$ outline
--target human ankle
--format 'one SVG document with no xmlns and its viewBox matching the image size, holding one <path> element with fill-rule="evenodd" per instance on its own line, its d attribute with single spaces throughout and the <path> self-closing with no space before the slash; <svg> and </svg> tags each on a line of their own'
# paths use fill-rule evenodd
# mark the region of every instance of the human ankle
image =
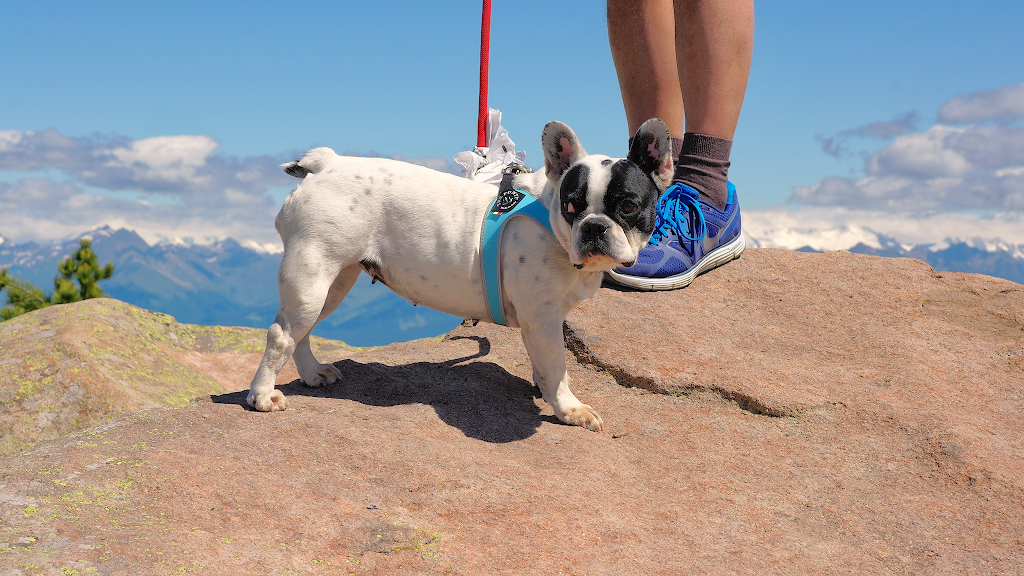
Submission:
<svg viewBox="0 0 1024 576">
<path fill-rule="evenodd" d="M 696 190 L 712 204 L 722 211 L 726 208 L 728 201 L 728 191 L 727 187 L 732 141 L 712 136 L 687 132 L 682 140 L 674 174 L 673 182 L 681 182 L 690 186 Z"/>
</svg>

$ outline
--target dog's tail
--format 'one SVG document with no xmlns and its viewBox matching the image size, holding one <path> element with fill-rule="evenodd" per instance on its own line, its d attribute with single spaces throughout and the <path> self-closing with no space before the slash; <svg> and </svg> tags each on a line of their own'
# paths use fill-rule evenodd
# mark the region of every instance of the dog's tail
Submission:
<svg viewBox="0 0 1024 576">
<path fill-rule="evenodd" d="M 335 152 L 330 148 L 326 147 L 319 147 L 309 151 L 299 160 L 280 165 L 286 173 L 294 177 L 302 179 L 310 173 L 319 173 L 331 159 L 337 156 Z"/>
</svg>

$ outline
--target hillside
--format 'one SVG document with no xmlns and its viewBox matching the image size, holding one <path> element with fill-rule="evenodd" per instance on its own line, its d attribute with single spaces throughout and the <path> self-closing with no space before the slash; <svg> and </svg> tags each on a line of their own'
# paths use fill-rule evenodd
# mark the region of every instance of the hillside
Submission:
<svg viewBox="0 0 1024 576">
<path fill-rule="evenodd" d="M 29 449 L 40 441 L 51 440 L 66 434 L 99 424 L 116 415 L 148 408 L 184 406 L 197 396 L 231 392 L 247 385 L 253 366 L 258 365 L 265 343 L 265 330 L 180 324 L 168 315 L 147 311 L 113 299 L 95 299 L 67 305 L 50 307 L 0 323 L 0 456 Z M 354 349 L 343 343 L 315 338 L 313 344 L 331 356 Z M 294 367 L 281 378 L 295 378 Z"/>
<path fill-rule="evenodd" d="M 736 261 L 708 273 L 685 290 L 653 294 L 604 289 L 573 312 L 566 325 L 570 374 L 576 394 L 601 412 L 607 429 L 599 434 L 560 424 L 533 392 L 530 366 L 516 331 L 486 324 L 458 328 L 442 340 L 424 339 L 361 351 L 327 351 L 344 376 L 336 386 L 312 390 L 291 382 L 281 386 L 294 410 L 258 414 L 244 406 L 245 386 L 259 355 L 211 357 L 198 374 L 238 371 L 239 392 L 212 392 L 208 402 L 138 411 L 0 460 L 0 563 L 28 573 L 179 574 L 825 574 L 1020 574 L 1024 552 L 1024 286 L 982 275 L 938 273 L 920 261 L 837 252 L 811 253 L 752 248 Z M 159 333 L 163 317 L 140 312 L 118 318 L 90 317 L 87 303 L 66 308 L 66 329 L 47 324 L 35 329 L 87 349 L 105 350 L 106 333 L 132 325 L 131 334 Z M 142 345 L 112 353 L 147 373 L 159 374 L 171 355 Z M 66 344 L 23 357 L 23 364 L 74 366 Z"/>
</svg>

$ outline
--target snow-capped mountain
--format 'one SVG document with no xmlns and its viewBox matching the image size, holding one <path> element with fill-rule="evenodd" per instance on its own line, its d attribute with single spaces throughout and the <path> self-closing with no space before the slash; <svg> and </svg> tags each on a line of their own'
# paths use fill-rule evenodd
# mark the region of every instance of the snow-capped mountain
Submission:
<svg viewBox="0 0 1024 576">
<path fill-rule="evenodd" d="M 112 262 L 116 267 L 114 276 L 100 285 L 109 296 L 147 309 L 167 313 L 184 323 L 244 326 L 267 328 L 272 322 L 277 310 L 276 275 L 281 256 L 279 248 L 229 239 L 203 244 L 184 239 L 167 240 L 150 245 L 133 231 L 104 226 L 73 237 L 47 243 L 26 242 L 18 244 L 6 239 L 0 243 L 0 268 L 8 267 L 11 275 L 28 280 L 47 291 L 52 290 L 59 260 L 77 249 L 81 237 L 90 237 L 101 263 Z M 411 304 L 381 285 L 372 285 L 368 276 L 359 280 L 339 309 L 317 327 L 313 334 L 348 342 L 353 345 L 382 345 L 390 342 L 438 335 L 452 329 L 461 319 Z"/>
<path fill-rule="evenodd" d="M 937 270 L 978 273 L 1004 278 L 1019 283 L 1024 283 L 1024 245 L 1005 241 L 998 238 L 960 238 L 950 237 L 938 242 L 917 244 L 901 242 L 896 238 L 859 226 L 838 226 L 827 229 L 776 227 L 761 226 L 752 230 L 745 229 L 748 247 L 769 247 L 803 251 L 846 250 L 851 252 L 890 257 L 909 257 L 922 259 Z"/>
</svg>

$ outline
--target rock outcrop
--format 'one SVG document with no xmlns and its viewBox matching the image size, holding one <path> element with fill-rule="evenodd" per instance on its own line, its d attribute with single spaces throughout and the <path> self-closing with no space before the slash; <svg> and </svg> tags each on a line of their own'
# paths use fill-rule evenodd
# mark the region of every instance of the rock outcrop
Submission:
<svg viewBox="0 0 1024 576">
<path fill-rule="evenodd" d="M 113 299 L 103 298 L 47 308 L 0 323 L 0 456 L 29 449 L 41 440 L 48 440 L 101 423 L 115 415 L 147 408 L 187 405 L 194 397 L 237 390 L 258 364 L 264 348 L 266 331 L 259 329 L 179 324 L 170 316 L 145 310 Z M 328 356 L 355 349 L 343 343 L 315 338 L 312 344 Z M 281 375 L 285 382 L 298 377 L 293 367 Z"/>
<path fill-rule="evenodd" d="M 749 249 L 742 258 L 703 276 L 686 290 L 652 294 L 605 289 L 570 315 L 566 330 L 573 390 L 602 413 L 607 431 L 597 434 L 560 424 L 529 382 L 531 368 L 516 331 L 484 324 L 457 329 L 441 340 L 419 340 L 363 351 L 320 351 L 342 370 L 343 382 L 320 390 L 282 384 L 294 409 L 268 415 L 247 410 L 244 390 L 260 356 L 255 352 L 195 363 L 197 374 L 234 373 L 234 392 L 216 392 L 186 407 L 136 411 L 0 460 L 0 564 L 16 573 L 199 574 L 763 574 L 1020 574 L 1024 566 L 1024 286 L 984 276 L 938 273 L 919 261 L 836 253 L 811 254 Z M 77 322 L 78 345 L 93 350 L 107 346 L 86 321 Z M 143 365 L 141 344 L 122 361 Z M 50 358 L 60 363 L 71 348 L 57 348 Z"/>
</svg>

